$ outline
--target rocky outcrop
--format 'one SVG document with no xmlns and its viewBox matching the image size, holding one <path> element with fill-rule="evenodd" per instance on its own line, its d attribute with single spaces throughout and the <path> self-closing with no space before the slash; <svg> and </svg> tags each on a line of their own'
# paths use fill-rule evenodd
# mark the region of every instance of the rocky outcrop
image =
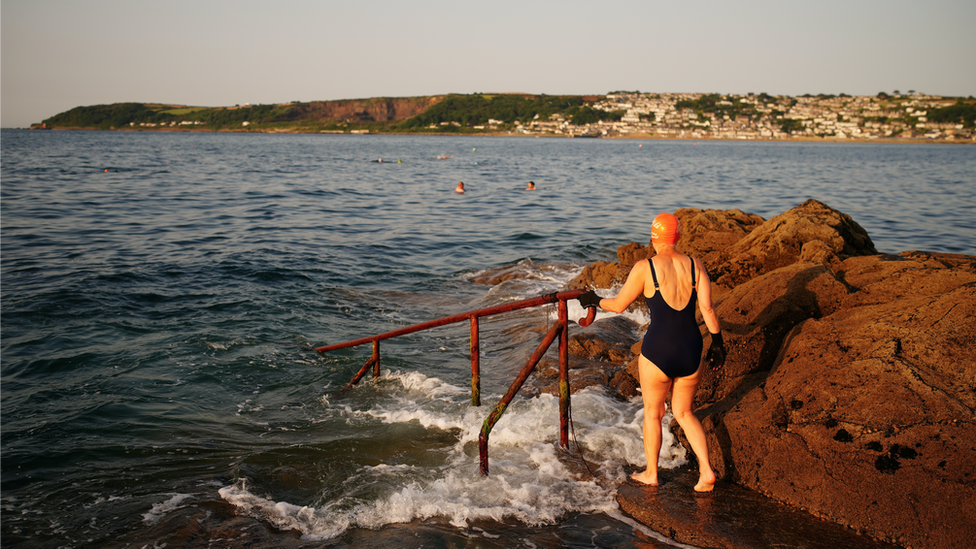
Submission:
<svg viewBox="0 0 976 549">
<path fill-rule="evenodd" d="M 880 263 L 897 262 L 900 275 L 915 278 L 915 294 L 870 305 L 842 307 L 830 316 L 801 322 L 789 333 L 767 377 L 739 398 L 716 401 L 709 418 L 716 462 L 730 480 L 850 526 L 912 546 L 959 547 L 976 537 L 976 394 L 976 275 L 954 288 L 924 290 L 925 280 L 960 282 L 957 276 L 903 257 L 878 257 L 842 267 L 858 269 L 850 278 L 860 278 L 864 270 L 884 269 Z M 850 301 L 865 299 L 856 290 Z"/>
<path fill-rule="evenodd" d="M 866 232 L 848 216 L 814 200 L 808 200 L 799 206 L 769 220 L 726 249 L 721 251 L 712 276 L 717 284 L 733 287 L 762 274 L 799 262 L 811 262 L 832 266 L 849 257 L 878 254 Z"/>
<path fill-rule="evenodd" d="M 976 257 L 915 252 L 892 255 L 878 254 L 866 232 L 849 217 L 817 201 L 809 201 L 768 221 L 739 211 L 678 210 L 684 236 L 678 249 L 702 259 L 713 280 L 713 296 L 730 354 L 723 370 L 705 376 L 697 396 L 698 411 L 710 440 L 711 461 L 723 478 L 814 515 L 905 546 L 943 548 L 967 546 L 976 536 L 976 377 Z M 573 281 L 573 287 L 611 288 L 620 285 L 645 246 L 630 244 L 620 251 L 620 262 L 593 265 Z M 639 341 L 630 348 L 628 368 L 621 366 L 622 357 L 588 358 L 588 364 L 603 362 L 608 380 L 634 377 Z"/>
<path fill-rule="evenodd" d="M 629 482 L 619 487 L 617 499 L 622 511 L 636 520 L 675 541 L 697 547 L 723 549 L 763 549 L 775 547 L 813 549 L 893 549 L 898 546 L 861 535 L 841 525 L 831 523 L 797 508 L 782 505 L 751 490 L 721 481 L 712 493 L 700 494 L 692 491 L 697 479 L 697 472 L 684 468 L 673 471 L 661 471 L 660 486 L 652 487 Z"/>
</svg>

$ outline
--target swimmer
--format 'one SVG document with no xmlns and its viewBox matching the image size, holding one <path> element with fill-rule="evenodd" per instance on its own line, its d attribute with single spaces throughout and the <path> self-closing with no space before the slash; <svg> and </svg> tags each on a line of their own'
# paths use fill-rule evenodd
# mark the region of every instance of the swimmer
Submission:
<svg viewBox="0 0 976 549">
<path fill-rule="evenodd" d="M 464 188 L 464 184 L 463 182 L 459 182 L 457 187 L 455 188 L 455 192 L 459 193 L 463 193 L 465 192 Z"/>
<path fill-rule="evenodd" d="M 528 184 L 527 188 L 524 190 L 536 190 L 536 188 L 534 182 L 530 181 Z"/>
<path fill-rule="evenodd" d="M 670 392 L 672 414 L 685 433 L 699 464 L 699 479 L 693 491 L 704 492 L 713 490 L 717 477 L 710 464 L 706 434 L 693 409 L 694 397 L 703 375 L 701 356 L 703 342 L 696 318 L 696 308 L 711 336 L 711 344 L 705 359 L 713 371 L 722 368 L 726 355 L 719 318 L 712 305 L 710 280 L 701 262 L 676 251 L 676 245 L 681 235 L 678 219 L 671 214 L 663 213 L 654 219 L 651 229 L 651 245 L 656 253 L 653 257 L 636 263 L 615 298 L 600 298 L 592 289 L 578 298 L 583 307 L 597 307 L 620 314 L 636 299 L 643 297 L 647 305 L 651 322 L 643 341 L 638 361 L 639 380 L 644 407 L 643 436 L 647 468 L 630 476 L 634 481 L 649 485 L 658 485 L 658 463 L 662 442 L 662 419 L 666 410 L 666 398 Z"/>
</svg>

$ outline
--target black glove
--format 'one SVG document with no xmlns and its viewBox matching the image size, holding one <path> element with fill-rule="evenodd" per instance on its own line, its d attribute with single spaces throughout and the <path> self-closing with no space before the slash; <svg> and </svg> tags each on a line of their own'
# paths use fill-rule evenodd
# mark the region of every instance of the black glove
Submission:
<svg viewBox="0 0 976 549">
<path fill-rule="evenodd" d="M 599 308 L 599 304 L 602 298 L 597 295 L 593 290 L 589 290 L 589 291 L 581 295 L 577 298 L 582 306 L 585 308 L 595 307 Z"/>
<path fill-rule="evenodd" d="M 718 370 L 724 365 L 727 352 L 723 340 L 721 332 L 715 334 L 711 334 L 711 343 L 706 355 L 706 360 L 712 369 L 713 370 Z"/>
</svg>

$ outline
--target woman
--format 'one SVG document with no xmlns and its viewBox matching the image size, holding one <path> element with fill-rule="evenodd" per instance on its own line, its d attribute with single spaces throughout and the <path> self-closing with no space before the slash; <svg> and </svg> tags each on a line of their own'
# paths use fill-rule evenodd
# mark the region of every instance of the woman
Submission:
<svg viewBox="0 0 976 549">
<path fill-rule="evenodd" d="M 652 225 L 651 242 L 656 254 L 652 259 L 641 261 L 634 265 L 624 285 L 616 297 L 602 299 L 591 290 L 578 298 L 583 307 L 598 307 L 617 313 L 623 312 L 642 293 L 649 309 L 650 323 L 644 338 L 639 359 L 639 378 L 644 406 L 643 433 L 647 468 L 642 472 L 631 475 L 634 480 L 649 485 L 658 485 L 658 459 L 662 443 L 662 421 L 667 393 L 671 392 L 672 413 L 685 433 L 699 464 L 700 475 L 694 491 L 705 492 L 713 490 L 716 476 L 709 462 L 706 438 L 702 425 L 692 411 L 694 396 L 700 380 L 702 340 L 695 316 L 695 300 L 711 336 L 711 344 L 706 358 L 714 371 L 723 366 L 726 354 L 721 334 L 719 320 L 712 306 L 709 279 L 700 262 L 677 252 L 675 246 L 680 236 L 680 226 L 676 217 L 665 212 L 656 217 Z"/>
</svg>

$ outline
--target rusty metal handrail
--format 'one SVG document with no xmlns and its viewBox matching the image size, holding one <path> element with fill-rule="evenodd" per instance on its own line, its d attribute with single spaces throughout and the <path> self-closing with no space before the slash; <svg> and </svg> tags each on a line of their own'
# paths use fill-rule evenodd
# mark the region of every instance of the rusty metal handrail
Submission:
<svg viewBox="0 0 976 549">
<path fill-rule="evenodd" d="M 429 329 L 468 320 L 471 326 L 472 406 L 480 406 L 480 373 L 479 318 L 558 302 L 559 321 L 552 327 L 501 400 L 486 419 L 479 437 L 479 449 L 482 473 L 488 475 L 487 449 L 488 435 L 507 407 L 555 339 L 559 336 L 560 445 L 568 449 L 568 421 L 570 401 L 568 374 L 568 311 L 567 300 L 578 298 L 586 290 L 569 290 L 459 314 L 413 325 L 373 336 L 315 348 L 320 353 L 371 343 L 373 348 L 371 356 L 342 392 L 350 390 L 372 366 L 374 378 L 380 376 L 380 341 Z M 586 318 L 577 320 L 580 326 L 589 326 L 595 318 L 596 308 L 588 308 Z"/>
</svg>

